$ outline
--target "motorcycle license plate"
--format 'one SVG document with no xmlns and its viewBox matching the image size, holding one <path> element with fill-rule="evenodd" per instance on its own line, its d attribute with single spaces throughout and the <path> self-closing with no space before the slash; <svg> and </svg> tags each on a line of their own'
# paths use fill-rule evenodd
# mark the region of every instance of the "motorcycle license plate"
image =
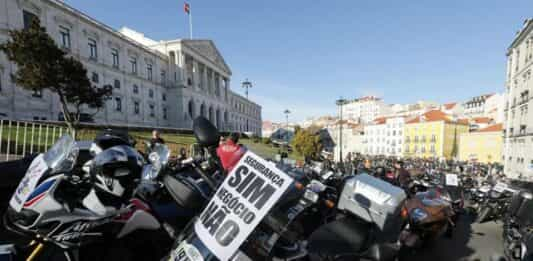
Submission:
<svg viewBox="0 0 533 261">
<path fill-rule="evenodd" d="M 20 212 L 22 209 L 24 204 L 28 198 L 35 188 L 39 180 L 46 171 L 47 171 L 48 167 L 44 159 L 43 154 L 40 154 L 33 160 L 24 177 L 20 182 L 11 199 L 9 203 L 10 205 L 15 211 Z"/>
<path fill-rule="evenodd" d="M 199 250 L 193 245 L 189 244 L 185 241 L 180 244 L 176 250 L 172 252 L 170 256 L 169 261 L 202 261 L 204 260 Z"/>
</svg>

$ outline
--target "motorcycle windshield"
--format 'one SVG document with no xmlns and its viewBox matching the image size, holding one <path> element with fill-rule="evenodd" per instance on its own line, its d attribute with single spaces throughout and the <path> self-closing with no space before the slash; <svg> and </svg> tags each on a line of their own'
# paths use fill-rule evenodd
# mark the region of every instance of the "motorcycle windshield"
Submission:
<svg viewBox="0 0 533 261">
<path fill-rule="evenodd" d="M 43 154 L 43 159 L 46 163 L 49 168 L 53 170 L 53 172 L 66 172 L 72 170 L 75 164 L 78 154 L 78 148 L 75 141 L 72 137 L 68 135 L 64 135 L 50 148 L 49 148 L 47 152 Z"/>
</svg>

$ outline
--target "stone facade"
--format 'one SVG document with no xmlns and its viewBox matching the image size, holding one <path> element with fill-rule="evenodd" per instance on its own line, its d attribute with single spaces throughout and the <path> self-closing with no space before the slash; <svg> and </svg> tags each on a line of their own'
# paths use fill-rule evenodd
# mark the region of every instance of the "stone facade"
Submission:
<svg viewBox="0 0 533 261">
<path fill-rule="evenodd" d="M 93 118 L 95 123 L 131 126 L 183 128 L 190 128 L 194 117 L 202 115 L 208 118 L 222 130 L 229 131 L 249 132 L 257 135 L 261 135 L 261 107 L 253 102 L 231 91 L 230 84 L 231 70 L 211 40 L 189 40 L 155 41 L 147 38 L 142 34 L 127 28 L 117 31 L 91 18 L 61 1 L 54 0 L 31 1 L 27 0 L 0 0 L 0 15 L 0 42 L 8 39 L 7 30 L 24 28 L 31 17 L 36 17 L 58 45 L 83 63 L 94 86 L 99 87 L 108 84 L 113 86 L 113 95 Z M 0 53 L 0 117 L 23 120 L 59 120 L 61 115 L 58 98 L 50 92 L 36 93 L 15 86 L 8 76 L 16 70 L 15 65 L 9 62 L 4 55 Z"/>
<path fill-rule="evenodd" d="M 520 178 L 533 180 L 533 115 L 528 108 L 533 106 L 530 91 L 533 91 L 531 86 L 532 84 L 531 76 L 533 67 L 533 20 L 529 19 L 524 24 L 507 50 L 507 70 L 505 99 L 504 140 L 504 145 L 503 160 L 505 168 L 504 173 L 511 178 Z"/>
</svg>

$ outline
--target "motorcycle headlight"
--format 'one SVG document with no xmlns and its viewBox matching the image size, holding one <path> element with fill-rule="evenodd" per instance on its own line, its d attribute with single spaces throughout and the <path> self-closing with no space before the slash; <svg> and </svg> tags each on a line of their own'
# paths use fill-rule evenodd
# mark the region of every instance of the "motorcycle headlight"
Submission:
<svg viewBox="0 0 533 261">
<path fill-rule="evenodd" d="M 411 215 L 410 215 L 412 220 L 416 223 L 421 221 L 428 217 L 428 215 L 426 211 L 422 209 L 418 208 L 416 208 L 411 211 Z"/>
</svg>

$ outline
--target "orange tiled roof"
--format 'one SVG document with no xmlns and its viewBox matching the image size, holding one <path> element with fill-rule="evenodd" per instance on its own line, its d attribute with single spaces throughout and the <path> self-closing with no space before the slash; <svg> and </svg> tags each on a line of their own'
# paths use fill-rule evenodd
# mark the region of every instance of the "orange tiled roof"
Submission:
<svg viewBox="0 0 533 261">
<path fill-rule="evenodd" d="M 447 110 L 450 110 L 454 108 L 457 103 L 453 102 L 454 103 L 450 103 L 444 104 L 444 108 Z"/>
<path fill-rule="evenodd" d="M 385 117 L 378 117 L 380 118 L 376 118 L 374 121 L 375 124 L 383 124 L 385 123 L 387 118 Z"/>
<path fill-rule="evenodd" d="M 438 121 L 449 121 L 450 119 L 447 114 L 439 110 L 430 110 L 422 115 L 415 118 L 407 122 L 408 123 L 418 123 L 423 121 L 427 122 Z"/>
<path fill-rule="evenodd" d="M 491 118 L 487 117 L 477 117 L 473 118 L 473 121 L 476 123 L 487 123 L 487 124 L 491 122 L 492 120 Z"/>
<path fill-rule="evenodd" d="M 499 124 L 495 124 L 482 129 L 475 131 L 478 132 L 497 132 L 502 131 L 503 127 L 503 124 L 501 123 Z"/>
</svg>

